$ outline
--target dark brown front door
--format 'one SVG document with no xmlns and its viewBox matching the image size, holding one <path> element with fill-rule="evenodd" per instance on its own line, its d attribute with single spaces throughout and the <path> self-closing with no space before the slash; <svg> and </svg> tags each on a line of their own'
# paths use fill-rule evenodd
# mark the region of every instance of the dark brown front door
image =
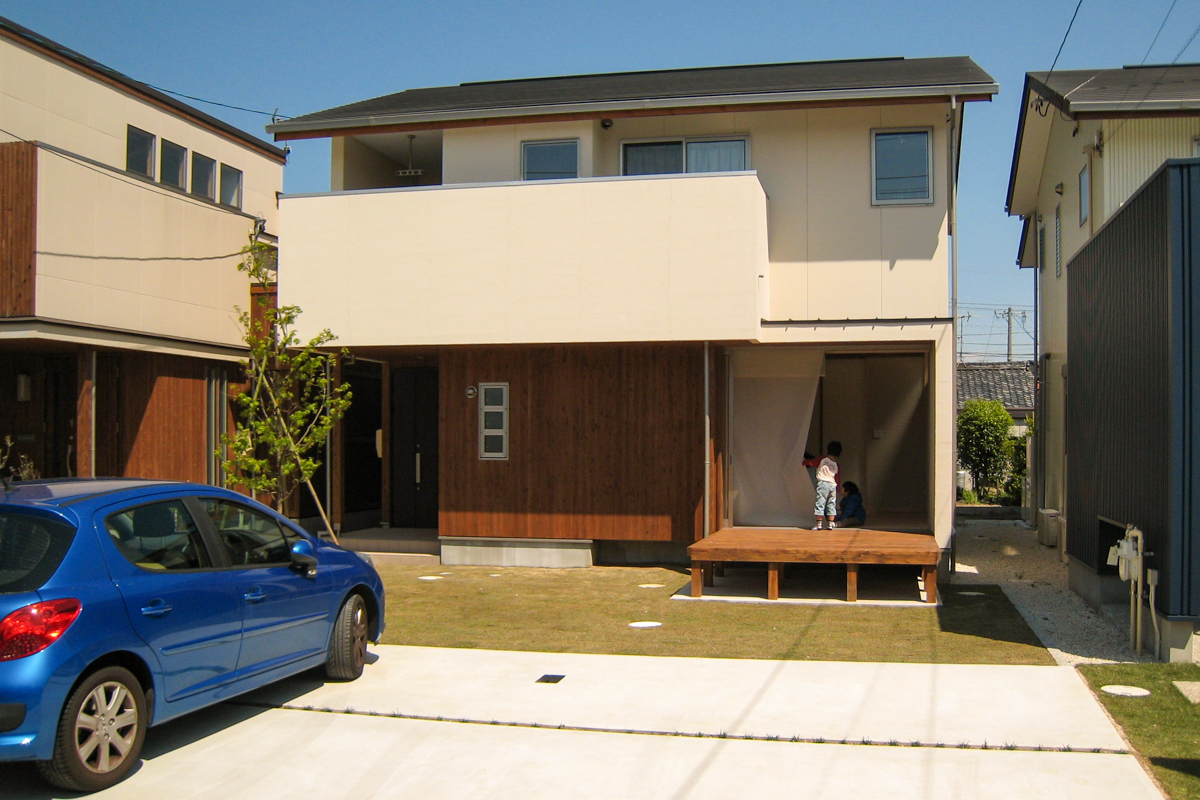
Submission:
<svg viewBox="0 0 1200 800">
<path fill-rule="evenodd" d="M 43 477 L 70 477 L 76 475 L 76 426 L 78 397 L 77 386 L 77 361 L 75 356 L 57 356 L 46 359 L 46 388 L 45 407 L 46 433 Z"/>
<path fill-rule="evenodd" d="M 392 499 L 393 505 L 391 523 L 392 527 L 436 528 L 438 524 L 438 372 L 430 369 L 396 369 L 392 374 L 391 408 L 392 420 Z"/>
</svg>

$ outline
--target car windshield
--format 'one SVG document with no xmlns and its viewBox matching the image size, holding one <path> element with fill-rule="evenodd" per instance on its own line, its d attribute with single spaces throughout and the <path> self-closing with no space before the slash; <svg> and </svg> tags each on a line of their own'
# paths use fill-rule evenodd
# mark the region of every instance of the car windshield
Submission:
<svg viewBox="0 0 1200 800">
<path fill-rule="evenodd" d="M 44 516 L 21 511 L 1 510 L 0 515 L 0 593 L 26 592 L 38 589 L 51 577 L 61 562 L 75 534 L 75 528 L 67 523 Z"/>
</svg>

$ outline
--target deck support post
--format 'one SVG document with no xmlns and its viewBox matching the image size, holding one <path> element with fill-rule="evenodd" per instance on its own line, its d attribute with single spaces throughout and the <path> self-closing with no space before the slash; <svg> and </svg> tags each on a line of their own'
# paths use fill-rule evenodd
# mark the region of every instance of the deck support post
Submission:
<svg viewBox="0 0 1200 800">
<path fill-rule="evenodd" d="M 784 565 L 779 562 L 770 562 L 768 570 L 768 581 L 767 594 L 769 600 L 777 600 L 779 597 L 780 577 L 780 573 Z"/>
<path fill-rule="evenodd" d="M 692 561 L 691 570 L 691 597 L 698 598 L 702 596 L 702 582 L 703 562 L 696 561 Z"/>
<path fill-rule="evenodd" d="M 936 604 L 937 600 L 937 565 L 925 566 L 923 569 L 923 579 L 926 595 L 926 602 L 932 604 Z"/>
<path fill-rule="evenodd" d="M 848 563 L 846 566 L 847 571 L 846 596 L 847 602 L 856 602 L 858 598 L 858 580 L 859 564 Z"/>
<path fill-rule="evenodd" d="M 705 561 L 703 564 L 703 585 L 706 587 L 713 587 L 714 583 L 714 576 L 713 572 L 714 562 L 710 561 Z"/>
</svg>

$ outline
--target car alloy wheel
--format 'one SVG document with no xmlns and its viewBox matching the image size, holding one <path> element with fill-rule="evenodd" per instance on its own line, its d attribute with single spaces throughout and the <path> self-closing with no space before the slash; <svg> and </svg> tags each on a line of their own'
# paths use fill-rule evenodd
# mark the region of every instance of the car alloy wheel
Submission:
<svg viewBox="0 0 1200 800">
<path fill-rule="evenodd" d="M 130 754 L 137 737 L 139 725 L 138 712 L 132 695 L 122 683 L 110 680 L 94 688 L 86 697 L 76 717 L 75 726 L 75 747 L 80 763 L 92 772 L 100 774 L 108 773 L 121 766 Z"/>
<path fill-rule="evenodd" d="M 326 666 L 326 675 L 335 680 L 356 680 L 364 670 L 369 632 L 369 617 L 363 597 L 356 593 L 349 596 L 338 613 L 333 629 L 329 656 Z"/>
</svg>

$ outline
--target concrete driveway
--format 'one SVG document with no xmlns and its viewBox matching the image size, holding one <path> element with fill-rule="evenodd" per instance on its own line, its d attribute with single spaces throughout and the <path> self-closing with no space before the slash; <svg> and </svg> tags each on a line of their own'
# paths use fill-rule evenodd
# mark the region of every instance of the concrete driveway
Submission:
<svg viewBox="0 0 1200 800">
<path fill-rule="evenodd" d="M 1076 673 L 1071 668 L 754 661 L 556 654 L 381 646 L 363 678 L 351 684 L 324 684 L 306 675 L 151 730 L 140 769 L 103 798 L 356 798 L 445 797 L 528 798 L 726 798 L 762 793 L 815 798 L 1071 798 L 1136 800 L 1162 797 Z M 0 796 L 18 798 L 59 797 L 40 785 L 32 768 L 0 766 Z M 537 682 L 543 675 L 564 676 L 556 683 Z"/>
</svg>

